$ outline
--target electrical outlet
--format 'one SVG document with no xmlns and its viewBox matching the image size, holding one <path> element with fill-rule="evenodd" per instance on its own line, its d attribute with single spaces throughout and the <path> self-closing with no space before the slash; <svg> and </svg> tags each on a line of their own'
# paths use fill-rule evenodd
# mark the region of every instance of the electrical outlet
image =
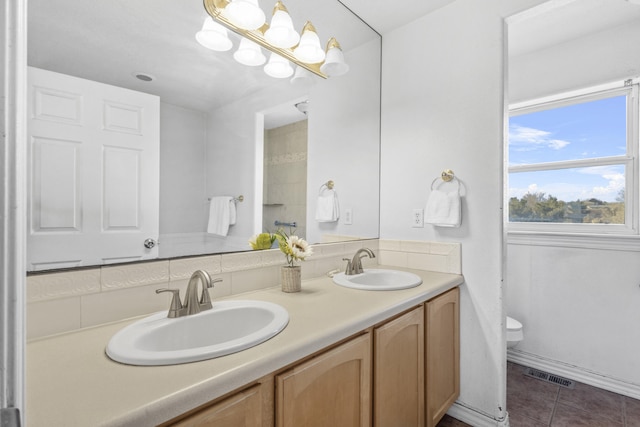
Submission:
<svg viewBox="0 0 640 427">
<path fill-rule="evenodd" d="M 414 209 L 413 212 L 412 223 L 412 227 L 415 228 L 423 228 L 424 226 L 424 210 L 422 209 Z"/>
<path fill-rule="evenodd" d="M 344 214 L 344 224 L 347 225 L 352 225 L 353 221 L 352 214 L 352 209 L 350 208 L 346 208 Z"/>
</svg>

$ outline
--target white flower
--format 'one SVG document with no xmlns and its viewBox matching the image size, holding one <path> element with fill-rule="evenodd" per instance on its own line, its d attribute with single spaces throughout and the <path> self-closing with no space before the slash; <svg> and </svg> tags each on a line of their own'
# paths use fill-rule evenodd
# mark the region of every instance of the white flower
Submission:
<svg viewBox="0 0 640 427">
<path fill-rule="evenodd" d="M 305 240 L 294 235 L 295 236 L 290 236 L 287 240 L 287 246 L 291 252 L 291 256 L 296 260 L 303 260 L 309 256 L 313 254 L 312 248 Z"/>
</svg>

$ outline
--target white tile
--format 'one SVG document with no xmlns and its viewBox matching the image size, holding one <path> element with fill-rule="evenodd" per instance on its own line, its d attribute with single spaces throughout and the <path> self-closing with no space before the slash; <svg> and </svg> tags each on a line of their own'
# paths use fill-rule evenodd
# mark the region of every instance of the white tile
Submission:
<svg viewBox="0 0 640 427">
<path fill-rule="evenodd" d="M 378 254 L 378 260 L 379 264 L 384 265 L 394 266 L 408 268 L 407 253 L 392 251 L 384 250 L 380 250 Z"/>
<path fill-rule="evenodd" d="M 133 287 L 144 286 L 151 284 L 167 282 L 169 279 L 169 261 L 157 261 L 153 262 L 145 262 L 123 265 L 102 267 L 102 290 L 109 290 Z"/>
<path fill-rule="evenodd" d="M 378 244 L 380 250 L 387 250 L 400 251 L 401 242 L 397 240 L 393 240 L 383 239 L 384 240 L 379 240 Z"/>
<path fill-rule="evenodd" d="M 93 269 L 84 269 L 54 273 L 32 275 L 27 277 L 27 302 L 34 302 L 98 292 L 100 291 L 100 267 Z"/>
<path fill-rule="evenodd" d="M 221 255 L 213 255 L 215 256 L 194 257 L 173 259 L 169 260 L 169 265 L 170 279 L 173 280 L 190 278 L 193 273 L 197 270 L 204 270 L 212 276 L 221 272 Z"/>
<path fill-rule="evenodd" d="M 261 269 L 249 270 L 241 270 L 233 272 L 231 281 L 232 291 L 233 295 L 278 285 L 280 282 L 280 266 L 274 267 L 266 267 Z"/>
<path fill-rule="evenodd" d="M 262 251 L 253 251 L 251 252 L 229 254 L 225 254 L 221 256 L 221 272 L 230 272 L 260 268 L 262 265 L 262 257 L 260 253 Z"/>
<path fill-rule="evenodd" d="M 103 292 L 96 294 L 88 295 L 81 297 L 81 325 L 83 328 L 143 315 L 169 309 L 170 297 L 164 294 L 156 294 L 155 290 L 161 288 L 167 288 L 167 283 L 121 289 L 111 292 Z"/>
<path fill-rule="evenodd" d="M 407 267 L 414 269 L 431 271 L 440 272 L 446 272 L 447 268 L 447 257 L 439 255 L 410 253 L 407 256 Z"/>
<path fill-rule="evenodd" d="M 420 253 L 430 253 L 430 246 L 431 246 L 430 242 L 414 241 L 402 241 L 400 246 L 402 251 Z"/>
</svg>

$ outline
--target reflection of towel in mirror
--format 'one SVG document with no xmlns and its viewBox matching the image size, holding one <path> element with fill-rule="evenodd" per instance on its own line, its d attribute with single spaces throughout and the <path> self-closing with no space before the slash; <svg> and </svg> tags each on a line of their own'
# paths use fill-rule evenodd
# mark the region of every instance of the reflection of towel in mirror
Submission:
<svg viewBox="0 0 640 427">
<path fill-rule="evenodd" d="M 425 223 L 443 227 L 459 227 L 461 224 L 461 201 L 459 193 L 456 191 L 449 193 L 435 189 L 431 193 L 428 198 L 425 213 Z"/>
<path fill-rule="evenodd" d="M 332 189 L 326 189 L 320 192 L 317 200 L 316 213 L 315 218 L 317 222 L 337 222 L 340 214 L 337 193 Z"/>
<path fill-rule="evenodd" d="M 231 207 L 234 203 L 232 197 L 228 196 L 219 196 L 217 197 L 212 197 L 210 203 L 210 208 L 207 232 L 211 234 L 214 234 L 222 236 L 226 236 L 232 219 L 231 210 L 234 210 L 233 219 L 235 224 L 235 206 Z"/>
</svg>

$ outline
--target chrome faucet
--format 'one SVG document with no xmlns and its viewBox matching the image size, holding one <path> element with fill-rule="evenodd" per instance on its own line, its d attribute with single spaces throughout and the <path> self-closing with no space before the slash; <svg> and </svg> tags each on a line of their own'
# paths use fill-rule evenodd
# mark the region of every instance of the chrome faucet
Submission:
<svg viewBox="0 0 640 427">
<path fill-rule="evenodd" d="M 207 289 L 213 288 L 214 284 L 223 280 L 221 279 L 215 279 L 212 281 L 208 273 L 203 270 L 196 270 L 192 275 L 188 283 L 185 298 L 184 304 L 180 301 L 179 289 L 157 289 L 155 293 L 171 292 L 173 295 L 167 317 L 172 318 L 187 316 L 201 312 L 212 308 L 211 300 Z M 197 292 L 198 282 L 202 282 L 202 291 L 199 299 Z"/>
<path fill-rule="evenodd" d="M 345 275 L 351 275 L 360 274 L 364 272 L 362 265 L 362 259 L 365 255 L 371 258 L 375 258 L 375 254 L 371 250 L 367 248 L 360 248 L 355 254 L 352 260 L 349 260 L 347 257 L 342 259 L 348 262 L 345 271 Z"/>
</svg>

